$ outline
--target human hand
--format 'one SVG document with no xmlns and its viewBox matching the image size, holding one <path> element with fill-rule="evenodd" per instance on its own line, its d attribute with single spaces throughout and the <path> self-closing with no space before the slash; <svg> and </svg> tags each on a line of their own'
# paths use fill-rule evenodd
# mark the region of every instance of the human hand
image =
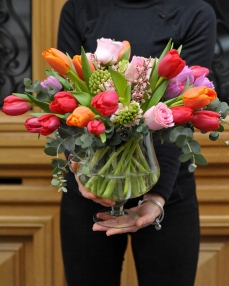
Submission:
<svg viewBox="0 0 229 286">
<path fill-rule="evenodd" d="M 108 228 L 103 226 L 96 223 L 93 226 L 93 231 L 105 231 L 107 236 L 124 233 L 129 232 L 136 232 L 136 231 L 153 223 L 155 220 L 160 214 L 160 208 L 155 204 L 149 201 L 148 202 L 144 202 L 143 204 L 136 207 L 130 209 L 131 212 L 136 212 L 138 217 L 138 218 L 135 225 L 127 228 Z M 158 201 L 163 206 L 165 202 L 164 198 L 160 196 L 157 194 L 151 194 L 151 193 L 144 196 L 144 199 L 153 199 Z M 120 219 L 121 221 L 121 217 L 119 217 Z"/>
<path fill-rule="evenodd" d="M 109 207 L 115 204 L 115 202 L 113 200 L 96 196 L 96 195 L 89 191 L 83 186 L 78 177 L 76 172 L 77 172 L 78 165 L 79 163 L 71 161 L 71 171 L 75 174 L 75 178 L 77 182 L 79 187 L 79 191 L 81 192 L 82 196 L 88 199 L 90 199 L 97 203 L 98 203 L 106 207 Z"/>
</svg>

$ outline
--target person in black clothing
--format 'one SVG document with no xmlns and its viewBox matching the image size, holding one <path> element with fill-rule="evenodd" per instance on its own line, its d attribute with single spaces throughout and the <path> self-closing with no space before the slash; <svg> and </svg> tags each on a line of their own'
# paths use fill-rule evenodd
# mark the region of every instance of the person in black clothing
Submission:
<svg viewBox="0 0 229 286">
<path fill-rule="evenodd" d="M 130 235 L 139 286 L 194 286 L 198 257 L 200 236 L 198 207 L 194 174 L 188 171 L 188 163 L 181 163 L 178 159 L 181 152 L 175 145 L 167 143 L 162 144 L 155 140 L 154 144 L 157 157 L 160 167 L 161 174 L 158 182 L 148 193 L 141 197 L 129 200 L 124 206 L 128 208 L 137 207 L 139 199 L 153 198 L 161 203 L 164 207 L 165 217 L 162 223 L 162 229 L 158 232 L 151 224 L 159 213 L 157 205 L 148 202 L 136 208 L 144 207 L 146 214 L 142 216 L 135 227 L 120 229 L 107 229 L 93 224 L 92 218 L 94 213 L 101 209 L 101 204 L 108 207 L 113 202 L 109 200 L 96 197 L 77 184 L 74 174 L 70 172 L 66 174 L 68 192 L 63 194 L 61 205 L 61 237 L 62 249 L 66 278 L 68 286 L 120 286 L 120 277 L 127 241 L 127 236 Z M 86 52 L 94 52 L 96 48 L 96 40 L 103 37 L 114 39 L 118 41 L 128 40 L 131 45 L 131 55 L 159 57 L 171 37 L 176 48 L 182 45 L 181 56 L 188 66 L 195 65 L 210 67 L 213 56 L 216 30 L 214 13 L 211 7 L 206 2 L 199 0 L 77 0 L 68 0 L 63 7 L 60 18 L 58 37 L 58 49 L 67 53 L 72 57 L 80 53 L 82 45 Z M 113 235 L 119 233 L 123 235 Z"/>
</svg>

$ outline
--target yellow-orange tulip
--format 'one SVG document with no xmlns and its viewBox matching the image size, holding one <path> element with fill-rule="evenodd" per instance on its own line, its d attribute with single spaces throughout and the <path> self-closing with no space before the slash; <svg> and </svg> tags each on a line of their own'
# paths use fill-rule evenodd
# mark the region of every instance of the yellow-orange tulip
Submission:
<svg viewBox="0 0 229 286">
<path fill-rule="evenodd" d="M 71 62 L 69 58 L 62 52 L 54 48 L 50 48 L 48 49 L 42 53 L 42 55 L 51 67 L 57 72 L 61 74 L 67 74 L 70 70 L 71 66 Z"/>
<path fill-rule="evenodd" d="M 214 89 L 208 88 L 204 86 L 200 86 L 198 87 L 194 87 L 187 90 L 183 93 L 182 98 L 183 101 L 185 106 L 188 106 L 195 110 L 197 110 L 206 106 L 211 102 L 217 98 L 217 95 Z"/>
<path fill-rule="evenodd" d="M 122 41 L 122 42 L 124 46 L 124 47 L 119 53 L 118 57 L 118 61 L 120 61 L 123 55 L 127 50 L 128 49 L 129 49 L 128 60 L 130 57 L 131 51 L 130 47 L 130 43 L 127 41 L 126 40 Z"/>
<path fill-rule="evenodd" d="M 70 126 L 74 126 L 81 127 L 81 128 L 86 127 L 89 122 L 94 118 L 95 114 L 89 108 L 84 106 L 79 106 L 81 107 L 77 107 L 67 119 L 66 122 L 66 124 Z"/>
<path fill-rule="evenodd" d="M 82 69 L 82 65 L 81 56 L 79 55 L 75 55 L 72 60 L 73 64 L 78 75 L 80 79 L 84 80 L 84 77 Z M 89 59 L 88 61 L 89 65 L 92 72 L 95 71 L 95 68 L 93 64 Z"/>
</svg>

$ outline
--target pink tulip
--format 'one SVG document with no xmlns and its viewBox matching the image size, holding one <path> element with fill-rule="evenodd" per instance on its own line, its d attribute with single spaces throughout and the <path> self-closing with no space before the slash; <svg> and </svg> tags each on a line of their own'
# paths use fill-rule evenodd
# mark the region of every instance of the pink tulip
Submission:
<svg viewBox="0 0 229 286">
<path fill-rule="evenodd" d="M 209 72 L 209 69 L 201 66 L 195 65 L 197 66 L 190 66 L 189 69 L 191 69 L 194 77 L 194 79 L 196 79 L 201 76 L 204 75 L 204 76 L 208 76 Z"/>
<path fill-rule="evenodd" d="M 106 128 L 105 127 L 104 123 L 99 120 L 95 119 L 95 120 L 90 121 L 87 126 L 87 128 L 89 132 L 89 133 L 97 135 L 99 135 L 104 132 Z"/>
<path fill-rule="evenodd" d="M 39 119 L 35 117 L 30 117 L 32 118 L 28 118 L 25 122 L 24 124 L 28 132 L 33 133 L 40 133 L 40 131 L 42 127 L 41 123 L 37 120 Z"/>
<path fill-rule="evenodd" d="M 12 116 L 16 116 L 21 115 L 25 113 L 29 110 L 30 110 L 31 106 L 28 102 L 28 101 L 24 99 L 17 96 L 12 95 L 5 97 L 2 109 L 2 112 L 8 115 Z"/>
</svg>

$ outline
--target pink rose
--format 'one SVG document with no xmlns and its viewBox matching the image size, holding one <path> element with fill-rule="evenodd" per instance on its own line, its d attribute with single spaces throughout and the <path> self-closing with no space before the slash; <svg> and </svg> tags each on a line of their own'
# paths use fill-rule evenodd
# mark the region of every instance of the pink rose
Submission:
<svg viewBox="0 0 229 286">
<path fill-rule="evenodd" d="M 111 65 L 116 63 L 118 59 L 119 53 L 124 47 L 123 43 L 118 41 L 114 41 L 110 39 L 102 38 L 97 40 L 97 48 L 94 54 L 95 54 L 97 60 L 103 64 L 109 64 Z"/>
<path fill-rule="evenodd" d="M 133 56 L 132 61 L 129 63 L 125 72 L 125 77 L 128 81 L 133 82 L 134 82 L 139 75 L 140 74 L 145 71 L 146 75 L 147 80 L 150 76 L 150 75 L 154 61 L 154 59 L 150 59 L 150 60 L 146 58 L 137 56 Z"/>
<path fill-rule="evenodd" d="M 166 128 L 174 126 L 172 111 L 167 107 L 167 105 L 161 102 L 160 101 L 157 105 L 152 107 L 145 112 L 144 116 L 144 120 L 145 124 L 149 127 L 150 130 L 159 130 L 163 128 Z"/>
</svg>

